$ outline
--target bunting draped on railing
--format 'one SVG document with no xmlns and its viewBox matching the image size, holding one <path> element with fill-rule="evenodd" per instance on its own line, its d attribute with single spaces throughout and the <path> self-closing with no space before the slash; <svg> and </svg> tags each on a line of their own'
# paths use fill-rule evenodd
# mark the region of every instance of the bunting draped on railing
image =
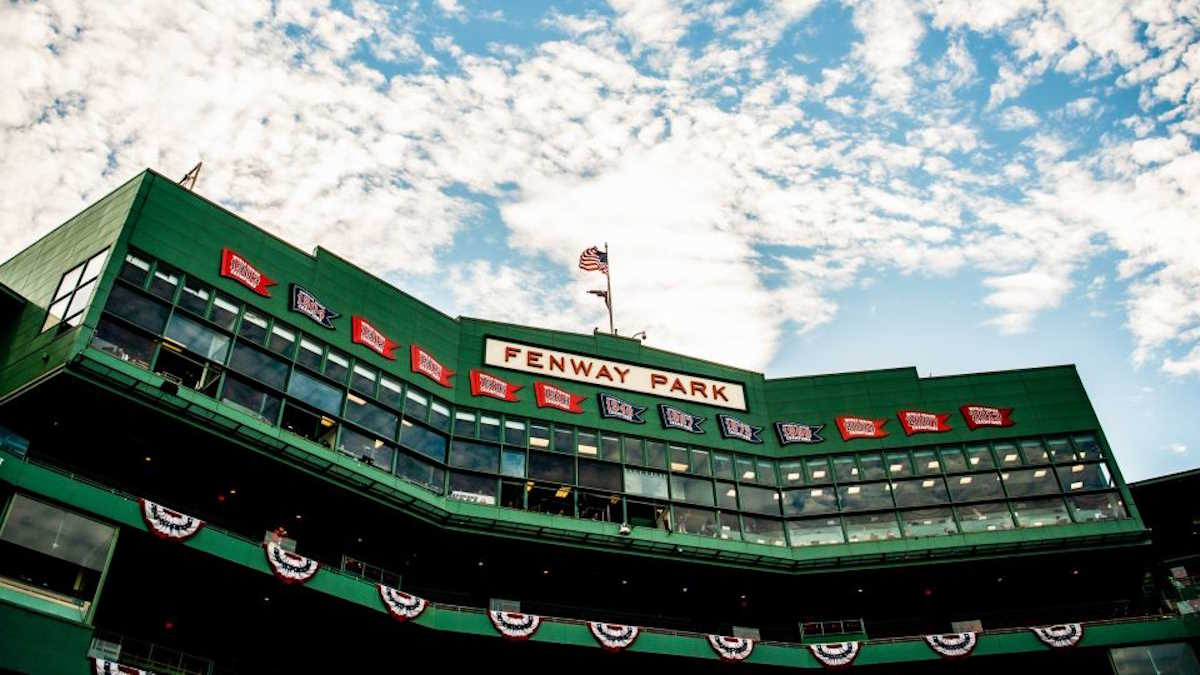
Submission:
<svg viewBox="0 0 1200 675">
<path fill-rule="evenodd" d="M 944 658 L 951 659 L 958 659 L 967 657 L 972 653 L 977 643 L 977 633 L 973 632 L 925 635 L 924 640 L 931 649 Z"/>
<path fill-rule="evenodd" d="M 506 638 L 519 641 L 528 639 L 534 635 L 540 627 L 542 619 L 536 615 L 494 610 L 489 610 L 488 615 L 495 628 Z"/>
<path fill-rule="evenodd" d="M 145 499 L 139 498 L 140 509 L 146 525 L 150 532 L 160 538 L 173 541 L 183 541 L 196 534 L 204 525 L 204 521 L 192 517 L 167 508 Z"/>
<path fill-rule="evenodd" d="M 725 636 L 710 634 L 706 637 L 708 642 L 721 659 L 728 661 L 742 661 L 749 657 L 753 651 L 755 644 L 754 640 L 746 638 Z"/>
<path fill-rule="evenodd" d="M 1071 623 L 1038 627 L 1030 627 L 1030 629 L 1041 642 L 1052 648 L 1058 649 L 1074 647 L 1080 642 L 1083 636 L 1083 626 L 1079 623 Z"/>
<path fill-rule="evenodd" d="M 397 620 L 402 622 L 416 619 L 427 609 L 427 602 L 421 598 L 381 584 L 377 584 L 381 599 L 388 613 Z"/>
<path fill-rule="evenodd" d="M 92 663 L 92 670 L 95 675 L 155 675 L 150 671 L 122 665 L 114 661 L 110 661 L 93 657 L 89 659 Z"/>
<path fill-rule="evenodd" d="M 263 544 L 269 566 L 277 578 L 286 584 L 298 583 L 303 584 L 315 575 L 319 567 L 319 563 L 315 560 L 286 551 L 273 541 Z"/>
<path fill-rule="evenodd" d="M 604 650 L 614 652 L 621 651 L 632 645 L 642 631 L 639 627 L 619 624 L 596 622 L 589 621 L 588 626 L 591 633 Z"/>
<path fill-rule="evenodd" d="M 850 667 L 859 654 L 861 643 L 857 641 L 814 644 L 809 645 L 810 652 L 823 666 L 829 669 L 838 669 Z"/>
</svg>

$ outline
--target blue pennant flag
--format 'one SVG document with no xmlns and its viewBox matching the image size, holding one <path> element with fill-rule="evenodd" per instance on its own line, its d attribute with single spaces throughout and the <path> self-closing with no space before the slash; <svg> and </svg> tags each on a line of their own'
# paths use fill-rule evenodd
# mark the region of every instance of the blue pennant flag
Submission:
<svg viewBox="0 0 1200 675">
<path fill-rule="evenodd" d="M 706 418 L 702 416 L 692 415 L 681 410 L 665 404 L 659 404 L 660 414 L 664 428 L 671 429 L 677 429 L 696 434 L 703 434 L 704 432 L 701 426 Z"/>
<path fill-rule="evenodd" d="M 644 424 L 645 420 L 642 416 L 647 408 L 633 404 L 625 400 L 606 393 L 598 393 L 599 409 L 601 416 L 607 418 L 619 419 L 636 424 Z"/>
</svg>

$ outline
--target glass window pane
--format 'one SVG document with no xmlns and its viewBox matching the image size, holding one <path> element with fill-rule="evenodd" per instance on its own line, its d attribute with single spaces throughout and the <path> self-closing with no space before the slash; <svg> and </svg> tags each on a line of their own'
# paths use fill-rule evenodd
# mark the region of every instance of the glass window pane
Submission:
<svg viewBox="0 0 1200 675">
<path fill-rule="evenodd" d="M 386 471 L 392 471 L 392 459 L 395 451 L 393 447 L 381 440 L 347 427 L 343 426 L 339 441 L 339 449 L 344 452 L 376 467 Z"/>
<path fill-rule="evenodd" d="M 449 498 L 460 501 L 489 505 L 496 505 L 497 480 L 491 477 L 460 473 L 452 471 L 449 478 Z"/>
<path fill-rule="evenodd" d="M 630 494 L 663 499 L 667 499 L 668 493 L 667 475 L 663 473 L 626 467 L 624 471 L 624 478 L 625 492 Z"/>
<path fill-rule="evenodd" d="M 232 330 L 236 322 L 240 309 L 239 305 L 233 301 L 218 295 L 214 299 L 209 318 L 216 324 L 227 330 Z"/>
<path fill-rule="evenodd" d="M 1047 440 L 1046 445 L 1052 461 L 1056 463 L 1067 463 L 1072 462 L 1075 458 L 1072 446 L 1067 438 L 1055 438 Z"/>
<path fill-rule="evenodd" d="M 888 512 L 877 514 L 843 516 L 848 542 L 881 541 L 900 538 L 900 531 L 895 513 Z"/>
<path fill-rule="evenodd" d="M 229 364 L 230 368 L 275 388 L 282 390 L 285 386 L 289 369 L 288 364 L 262 351 L 249 346 L 244 343 L 238 342 L 234 345 Z"/>
<path fill-rule="evenodd" d="M 434 400 L 429 403 L 429 424 L 433 427 L 444 432 L 449 432 L 451 425 L 451 417 L 449 405 Z M 413 392 L 410 388 L 406 393 L 405 410 L 406 416 L 411 408 L 413 413 L 417 412 L 420 408 L 410 396 Z"/>
<path fill-rule="evenodd" d="M 913 475 L 912 464 L 908 453 L 904 452 L 896 452 L 886 454 L 889 475 L 894 478 L 901 477 L 907 477 Z"/>
<path fill-rule="evenodd" d="M 1047 468 L 1006 471 L 1002 475 L 1006 489 L 1010 497 L 1022 497 L 1045 494 L 1053 494 L 1059 492 L 1059 486 L 1051 469 Z"/>
<path fill-rule="evenodd" d="M 327 377 L 340 384 L 344 384 L 346 382 L 350 364 L 348 356 L 330 349 L 327 354 L 324 373 Z"/>
<path fill-rule="evenodd" d="M 365 394 L 369 396 L 374 396 L 376 377 L 376 372 L 372 369 L 357 363 L 353 366 L 350 384 L 351 389 Z"/>
<path fill-rule="evenodd" d="M 792 547 L 835 544 L 845 543 L 845 538 L 839 519 L 835 518 L 820 518 L 789 521 L 788 526 L 788 532 Z"/>
<path fill-rule="evenodd" d="M 501 460 L 501 471 L 502 475 L 513 477 L 525 477 L 525 452 L 522 450 L 506 450 L 502 451 Z"/>
<path fill-rule="evenodd" d="M 719 534 L 715 512 L 711 510 L 680 506 L 674 506 L 674 528 L 676 532 L 684 534 L 696 534 L 715 538 Z"/>
<path fill-rule="evenodd" d="M 85 283 L 98 277 L 108 256 L 108 248 L 98 253 L 88 260 L 86 266 L 80 279 L 80 283 Z"/>
<path fill-rule="evenodd" d="M 950 508 L 932 508 L 900 512 L 900 518 L 906 537 L 913 538 L 941 536 L 957 534 L 958 530 Z"/>
<path fill-rule="evenodd" d="M 481 414 L 479 421 L 479 439 L 499 443 L 501 439 L 501 427 L 499 418 Z"/>
<path fill-rule="evenodd" d="M 601 436 L 600 447 L 600 458 L 615 462 L 621 462 L 621 446 L 619 437 L 613 436 Z"/>
<path fill-rule="evenodd" d="M 166 337 L 173 342 L 193 353 L 214 361 L 224 363 L 232 339 L 180 314 L 174 314 L 171 319 L 166 330 Z"/>
<path fill-rule="evenodd" d="M 999 475 L 995 473 L 984 473 L 964 476 L 953 476 L 947 479 L 953 500 L 957 502 L 996 499 L 1003 499 L 1005 495 Z"/>
<path fill-rule="evenodd" d="M 1127 518 L 1128 515 L 1119 492 L 1114 492 L 1074 495 L 1068 496 L 1067 500 L 1076 522 L 1086 522 Z"/>
<path fill-rule="evenodd" d="M 98 572 L 102 570 L 115 532 L 115 528 L 17 493 L 12 499 L 10 509 L 0 539 L 47 556 Z"/>
<path fill-rule="evenodd" d="M 149 262 L 132 254 L 127 254 L 125 260 L 119 273 L 119 277 L 124 280 L 128 281 L 139 287 L 144 287 L 150 268 Z"/>
<path fill-rule="evenodd" d="M 780 495 L 777 490 L 741 485 L 739 489 L 739 497 L 742 510 L 757 513 L 775 515 L 780 514 Z"/>
<path fill-rule="evenodd" d="M 1076 449 L 1076 458 L 1079 460 L 1097 460 L 1103 457 L 1102 449 L 1096 436 L 1092 434 L 1083 434 L 1072 437 L 1072 441 Z"/>
<path fill-rule="evenodd" d="M 957 447 L 946 447 L 939 450 L 939 453 L 945 473 L 960 473 L 966 471 L 968 467 L 961 448 Z"/>
<path fill-rule="evenodd" d="M 222 401 L 231 403 L 256 417 L 272 425 L 277 423 L 282 403 L 281 397 L 269 392 L 253 383 L 241 379 L 227 373 L 222 390 Z"/>
<path fill-rule="evenodd" d="M 784 491 L 783 506 L 785 515 L 794 516 L 804 516 L 837 512 L 837 499 L 833 487 L 825 486 Z"/>
<path fill-rule="evenodd" d="M 670 446 L 669 450 L 670 454 L 670 470 L 674 472 L 687 472 L 690 468 L 690 463 L 687 448 L 678 446 Z"/>
<path fill-rule="evenodd" d="M 836 480 L 843 483 L 857 481 L 860 479 L 859 470 L 853 456 L 840 456 L 834 458 L 833 463 Z"/>
<path fill-rule="evenodd" d="M 402 422 L 400 444 L 403 446 L 440 462 L 444 462 L 447 448 L 447 439 L 439 433 L 405 419 Z"/>
<path fill-rule="evenodd" d="M 542 425 L 530 424 L 529 429 L 529 447 L 534 448 L 548 448 L 550 443 L 550 431 L 548 427 Z"/>
<path fill-rule="evenodd" d="M 1008 506 L 1002 502 L 986 504 L 975 504 L 956 507 L 960 526 L 964 533 L 1006 530 L 1014 529 L 1014 523 Z"/>
<path fill-rule="evenodd" d="M 912 453 L 916 475 L 935 475 L 941 472 L 941 463 L 933 450 L 919 450 Z"/>
<path fill-rule="evenodd" d="M 622 488 L 622 470 L 620 466 L 615 464 L 580 459 L 578 466 L 578 480 L 580 485 L 588 487 L 597 488 L 613 492 L 620 492 Z"/>
<path fill-rule="evenodd" d="M 184 285 L 178 301 L 180 307 L 200 316 L 204 316 L 207 310 L 211 294 L 207 288 L 196 280 L 189 278 Z"/>
<path fill-rule="evenodd" d="M 57 300 L 64 297 L 69 294 L 79 285 L 85 264 L 82 263 L 69 270 L 62 276 L 54 294 L 53 299 Z"/>
<path fill-rule="evenodd" d="M 737 490 L 735 485 L 731 483 L 717 481 L 716 486 L 716 495 L 718 507 L 729 510 L 737 510 Z"/>
<path fill-rule="evenodd" d="M 425 421 L 428 414 L 429 406 L 429 402 L 427 398 L 410 388 L 406 391 L 405 398 L 404 413 L 405 417 L 421 421 Z"/>
<path fill-rule="evenodd" d="M 996 443 L 994 446 L 995 454 L 999 462 L 1001 467 L 1014 467 L 1022 465 L 1022 461 L 1018 452 L 1016 445 L 1012 443 Z"/>
<path fill-rule="evenodd" d="M 80 287 L 71 298 L 64 315 L 68 320 L 83 312 L 89 304 L 98 282 L 94 280 Z M 73 323 L 72 325 L 78 325 Z"/>
<path fill-rule="evenodd" d="M 347 395 L 347 403 L 345 411 L 345 418 L 370 430 L 389 440 L 395 439 L 399 421 L 399 416 L 387 409 L 351 393 Z M 294 374 L 303 374 L 300 370 Z"/>
<path fill-rule="evenodd" d="M 1056 468 L 1061 485 L 1068 492 L 1108 488 L 1112 483 L 1105 464 L 1100 463 L 1076 464 L 1061 466 Z"/>
<path fill-rule="evenodd" d="M 990 451 L 986 445 L 974 445 L 967 448 L 966 452 L 968 460 L 968 465 L 971 470 L 981 470 L 995 468 L 995 464 Z"/>
<path fill-rule="evenodd" d="M 499 448 L 495 446 L 458 440 L 454 440 L 450 445 L 449 458 L 449 465 L 472 470 L 491 473 L 497 473 L 499 465 Z"/>
<path fill-rule="evenodd" d="M 783 524 L 781 520 L 742 515 L 743 539 L 748 542 L 782 547 L 787 545 Z"/>
<path fill-rule="evenodd" d="M 1062 498 L 1057 497 L 1046 499 L 1033 499 L 1016 501 L 1012 502 L 1012 510 L 1019 527 L 1038 527 L 1070 523 L 1071 521 Z"/>
<path fill-rule="evenodd" d="M 883 457 L 878 454 L 872 454 L 868 455 L 860 455 L 858 459 L 862 474 L 863 480 L 880 480 L 886 478 L 885 466 Z"/>
<path fill-rule="evenodd" d="M 735 461 L 737 479 L 742 482 L 755 482 L 757 478 L 757 474 L 754 463 L 752 459 L 744 456 L 738 456 Z"/>
<path fill-rule="evenodd" d="M 732 459 L 729 455 L 714 453 L 712 459 L 714 476 L 731 480 L 735 477 Z"/>
<path fill-rule="evenodd" d="M 756 462 L 756 481 L 762 485 L 776 486 L 778 484 L 776 476 L 775 463 L 768 460 L 757 459 Z"/>
<path fill-rule="evenodd" d="M 437 466 L 402 452 L 397 455 L 395 474 L 401 478 L 417 484 L 438 494 L 442 494 L 443 490 L 444 470 Z"/>
<path fill-rule="evenodd" d="M 301 338 L 300 347 L 297 357 L 297 363 L 311 369 L 316 372 L 320 372 L 321 361 L 323 354 L 323 349 L 320 344 Z"/>
<path fill-rule="evenodd" d="M 783 486 L 788 487 L 796 486 L 804 484 L 803 475 L 803 464 L 799 461 L 794 460 L 792 461 L 784 461 L 779 463 L 779 475 Z"/>
<path fill-rule="evenodd" d="M 291 358 L 295 350 L 297 335 L 295 330 L 277 323 L 272 328 L 267 343 L 267 347 L 273 351 L 287 358 Z M 373 394 L 373 391 L 364 391 L 364 393 Z"/>
<path fill-rule="evenodd" d="M 122 360 L 131 362 L 142 367 L 148 367 L 153 354 L 155 344 L 154 340 L 112 319 L 105 317 L 99 322 L 91 345 Z"/>
<path fill-rule="evenodd" d="M 646 466 L 652 467 L 658 469 L 665 469 L 667 466 L 667 445 L 661 442 L 648 440 L 646 442 Z"/>
<path fill-rule="evenodd" d="M 892 493 L 898 507 L 930 506 L 949 503 L 949 496 L 945 481 L 940 477 L 925 478 L 894 481 Z"/>
<path fill-rule="evenodd" d="M 599 453 L 597 435 L 593 432 L 586 432 L 582 430 L 577 432 L 578 454 L 591 457 L 597 457 Z"/>
<path fill-rule="evenodd" d="M 528 460 L 528 476 L 534 479 L 563 484 L 571 484 L 575 482 L 574 469 L 574 458 L 570 456 L 549 454 L 542 452 L 530 452 Z"/>
<path fill-rule="evenodd" d="M 339 415 L 341 410 L 342 391 L 300 370 L 295 370 L 292 375 L 288 388 L 288 394 L 330 415 Z M 394 437 L 394 427 L 391 433 L 378 432 L 390 439 Z M 362 399 L 356 399 L 363 403 Z"/>
<path fill-rule="evenodd" d="M 555 426 L 553 430 L 554 450 L 560 452 L 571 453 L 575 452 L 573 432 L 572 428 L 564 428 Z"/>
<path fill-rule="evenodd" d="M 707 479 L 701 479 L 672 473 L 671 480 L 671 495 L 673 500 L 693 503 L 708 506 L 714 506 L 713 482 Z"/>
<path fill-rule="evenodd" d="M 383 375 L 380 379 L 378 394 L 379 400 L 396 410 L 403 410 L 404 401 L 402 384 Z"/>
<path fill-rule="evenodd" d="M 106 310 L 156 334 L 161 334 L 166 323 L 170 308 L 166 305 L 146 297 L 121 285 L 113 285 L 106 306 Z"/>
<path fill-rule="evenodd" d="M 241 324 L 239 328 L 239 335 L 245 338 L 252 343 L 261 345 L 266 339 L 268 322 L 266 318 L 252 311 L 247 310 L 243 315 Z"/>
<path fill-rule="evenodd" d="M 844 512 L 880 509 L 894 507 L 890 489 L 890 484 L 886 482 L 855 485 L 843 485 L 838 487 L 838 499 Z"/>
<path fill-rule="evenodd" d="M 820 457 L 822 458 L 812 458 L 805 461 L 806 471 L 809 484 L 821 484 L 832 483 L 832 475 L 829 468 L 828 458 Z"/>
<path fill-rule="evenodd" d="M 178 285 L 179 277 L 174 271 L 167 268 L 160 263 L 151 280 L 149 287 L 150 292 L 166 300 L 170 301 L 174 298 L 175 291 Z"/>
<path fill-rule="evenodd" d="M 453 432 L 455 436 L 460 436 L 471 437 L 475 436 L 476 420 L 476 414 L 472 411 L 456 410 L 454 417 L 454 425 Z"/>
<path fill-rule="evenodd" d="M 739 540 L 741 536 L 739 517 L 736 513 L 721 512 L 718 516 L 719 532 L 719 538 L 727 540 Z"/>
<path fill-rule="evenodd" d="M 1027 464 L 1044 464 L 1049 463 L 1049 455 L 1040 440 L 1026 440 L 1021 442 L 1021 449 Z"/>
<path fill-rule="evenodd" d="M 702 475 L 709 475 L 711 471 L 709 453 L 706 451 L 693 448 L 691 451 L 691 472 Z"/>
<path fill-rule="evenodd" d="M 526 427 L 525 422 L 517 420 L 506 419 L 504 427 L 504 440 L 505 444 L 524 448 L 526 444 Z"/>
<path fill-rule="evenodd" d="M 71 298 L 69 295 L 54 303 L 49 308 L 41 330 L 45 331 L 61 322 L 66 314 L 67 305 L 70 303 Z"/>
</svg>

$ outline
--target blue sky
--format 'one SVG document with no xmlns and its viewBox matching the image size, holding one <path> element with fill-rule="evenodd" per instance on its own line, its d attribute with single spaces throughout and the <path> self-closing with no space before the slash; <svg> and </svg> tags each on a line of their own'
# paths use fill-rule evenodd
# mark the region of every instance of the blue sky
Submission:
<svg viewBox="0 0 1200 675">
<path fill-rule="evenodd" d="M 0 6 L 0 78 L 11 86 L 0 108 L 0 257 L 6 257 L 145 166 L 174 176 L 204 160 L 198 191 L 303 247 L 325 245 L 447 312 L 584 332 L 606 323 L 601 304 L 585 292 L 603 282 L 574 268 L 581 249 L 610 243 L 618 329 L 627 334 L 646 329 L 649 344 L 783 376 L 911 365 L 934 375 L 1075 362 L 1129 479 L 1197 467 L 1200 439 L 1189 414 L 1200 406 L 1200 86 L 1200 48 L 1193 11 L 1174 1 L 890 0 L 885 2 L 628 0 L 490 4 L 460 1 L 101 4 L 63 1 Z"/>
</svg>

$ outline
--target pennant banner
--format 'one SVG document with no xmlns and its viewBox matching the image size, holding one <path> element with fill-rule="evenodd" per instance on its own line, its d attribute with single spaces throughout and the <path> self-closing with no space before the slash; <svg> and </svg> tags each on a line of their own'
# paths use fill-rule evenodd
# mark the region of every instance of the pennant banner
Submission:
<svg viewBox="0 0 1200 675">
<path fill-rule="evenodd" d="M 645 420 L 642 416 L 647 409 L 643 406 L 638 406 L 615 396 L 605 393 L 598 393 L 599 410 L 602 417 L 622 420 L 628 422 L 638 424 L 644 424 Z"/>
<path fill-rule="evenodd" d="M 931 649 L 944 658 L 949 659 L 960 659 L 969 656 L 973 651 L 977 643 L 977 632 L 963 632 L 945 634 L 925 635 L 924 640 Z"/>
<path fill-rule="evenodd" d="M 341 316 L 338 312 L 331 310 L 317 299 L 313 294 L 294 282 L 291 286 L 290 303 L 289 310 L 302 314 L 327 329 L 334 329 L 333 320 Z"/>
<path fill-rule="evenodd" d="M 378 329 L 361 316 L 352 315 L 352 342 L 363 345 L 388 359 L 395 360 L 394 349 L 398 344 L 388 338 Z"/>
<path fill-rule="evenodd" d="M 88 657 L 92 664 L 92 672 L 96 675 L 154 675 L 152 671 L 122 665 L 114 661 L 110 661 L 92 657 Z"/>
<path fill-rule="evenodd" d="M 193 536 L 204 526 L 205 522 L 187 515 L 177 512 L 145 499 L 138 499 L 143 518 L 150 532 L 160 538 L 175 541 L 183 541 Z"/>
<path fill-rule="evenodd" d="M 567 412 L 578 414 L 584 412 L 580 405 L 586 397 L 574 394 L 565 390 L 543 382 L 534 382 L 536 406 L 553 408 Z"/>
<path fill-rule="evenodd" d="M 229 248 L 223 248 L 220 275 L 232 279 L 242 284 L 254 292 L 265 297 L 270 297 L 269 287 L 278 283 L 269 278 L 240 255 Z"/>
<path fill-rule="evenodd" d="M 664 428 L 673 429 L 677 429 L 696 434 L 703 434 L 704 432 L 701 426 L 706 417 L 693 415 L 668 405 L 664 404 L 659 404 L 660 415 Z"/>
<path fill-rule="evenodd" d="M 286 584 L 299 583 L 305 583 L 315 575 L 319 567 L 319 563 L 312 559 L 292 553 L 283 549 L 277 543 L 269 542 L 264 547 L 268 563 L 276 577 Z"/>
<path fill-rule="evenodd" d="M 887 421 L 886 419 L 873 419 L 844 416 L 837 416 L 835 422 L 844 441 L 861 438 L 882 438 L 890 435 L 883 428 Z"/>
<path fill-rule="evenodd" d="M 1010 418 L 1013 408 L 1003 408 L 974 405 L 962 405 L 960 409 L 969 429 L 973 430 L 982 427 L 1006 427 L 1011 426 L 1015 423 Z"/>
<path fill-rule="evenodd" d="M 488 615 L 495 628 L 506 638 L 519 641 L 528 639 L 536 633 L 541 624 L 541 617 L 536 615 L 518 613 L 495 610 L 489 610 Z"/>
<path fill-rule="evenodd" d="M 641 628 L 634 626 L 588 621 L 588 626 L 591 633 L 604 650 L 612 652 L 621 651 L 631 646 L 640 634 Z"/>
<path fill-rule="evenodd" d="M 522 386 L 513 384 L 499 378 L 476 369 L 471 369 L 469 373 L 472 396 L 485 396 L 504 401 L 513 402 L 519 401 L 515 394 Z"/>
<path fill-rule="evenodd" d="M 787 422 L 776 422 L 775 427 L 780 444 L 787 445 L 795 443 L 812 444 L 820 443 L 825 440 L 820 434 L 825 424 L 809 425 Z"/>
<path fill-rule="evenodd" d="M 717 413 L 716 417 L 721 436 L 728 439 L 737 439 L 752 443 L 759 444 L 763 443 L 761 436 L 762 427 L 751 425 L 731 416 Z"/>
<path fill-rule="evenodd" d="M 742 661 L 749 657 L 753 651 L 755 644 L 754 640 L 745 638 L 708 634 L 706 640 L 721 659 L 728 661 Z"/>
<path fill-rule="evenodd" d="M 859 654 L 861 642 L 857 641 L 834 643 L 810 644 L 809 648 L 814 657 L 825 667 L 831 669 L 848 668 L 854 661 Z"/>
<path fill-rule="evenodd" d="M 377 584 L 381 599 L 388 613 L 398 621 L 403 622 L 416 619 L 424 612 L 428 603 L 423 599 L 384 585 Z"/>
<path fill-rule="evenodd" d="M 1030 627 L 1030 629 L 1041 642 L 1052 648 L 1058 649 L 1074 647 L 1080 642 L 1083 636 L 1083 626 L 1079 623 L 1066 624 L 1038 627 Z"/>
<path fill-rule="evenodd" d="M 456 371 L 448 369 L 431 354 L 416 344 L 412 344 L 410 350 L 412 372 L 424 375 L 440 385 L 447 388 L 451 387 L 450 377 L 454 375 Z"/>
<path fill-rule="evenodd" d="M 901 410 L 896 414 L 907 436 L 919 433 L 937 433 L 948 432 L 952 428 L 947 424 L 951 414 L 932 413 L 908 410 Z"/>
</svg>

